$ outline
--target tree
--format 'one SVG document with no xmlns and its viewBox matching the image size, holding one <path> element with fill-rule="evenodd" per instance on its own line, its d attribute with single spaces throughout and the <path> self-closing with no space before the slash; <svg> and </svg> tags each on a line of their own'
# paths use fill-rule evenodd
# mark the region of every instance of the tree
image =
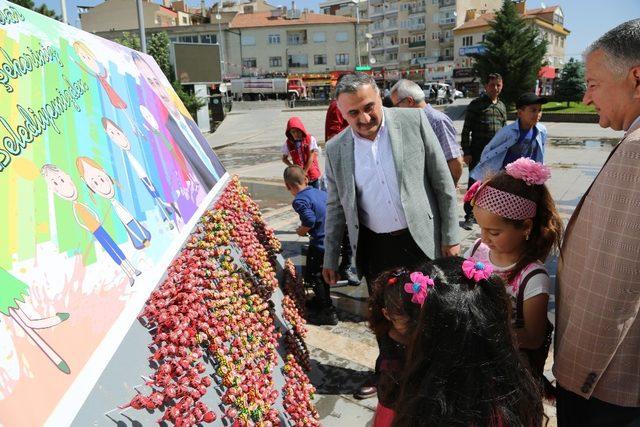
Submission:
<svg viewBox="0 0 640 427">
<path fill-rule="evenodd" d="M 125 31 L 122 33 L 122 37 L 115 39 L 115 42 L 130 48 L 134 50 L 141 51 L 141 45 L 139 36 Z"/>
<path fill-rule="evenodd" d="M 57 15 L 54 10 L 48 8 L 44 3 L 37 7 L 35 7 L 33 0 L 8 0 L 11 2 L 18 5 L 44 15 L 51 18 L 61 21 L 62 20 L 61 16 Z"/>
<path fill-rule="evenodd" d="M 170 61 L 170 55 L 169 48 L 170 40 L 166 32 L 161 32 L 159 33 L 155 33 L 150 36 L 148 42 L 148 53 L 153 57 L 160 68 L 169 81 L 175 81 L 175 76 L 173 67 Z"/>
<path fill-rule="evenodd" d="M 556 91 L 556 97 L 560 100 L 567 102 L 567 107 L 569 107 L 571 101 L 580 101 L 583 97 L 586 90 L 586 87 L 584 79 L 584 66 L 582 62 L 571 58 L 568 63 L 565 64 L 557 84 Z"/>
<path fill-rule="evenodd" d="M 476 74 L 485 82 L 489 73 L 498 73 L 502 75 L 504 82 L 504 86 L 501 97 L 508 107 L 514 104 L 518 96 L 533 89 L 547 49 L 548 42 L 542 38 L 538 29 L 520 17 L 513 0 L 504 0 L 502 7 L 496 14 L 495 18 L 490 24 L 491 29 L 486 35 L 482 44 L 485 48 L 484 52 L 470 55 L 475 59 L 474 69 Z"/>
</svg>

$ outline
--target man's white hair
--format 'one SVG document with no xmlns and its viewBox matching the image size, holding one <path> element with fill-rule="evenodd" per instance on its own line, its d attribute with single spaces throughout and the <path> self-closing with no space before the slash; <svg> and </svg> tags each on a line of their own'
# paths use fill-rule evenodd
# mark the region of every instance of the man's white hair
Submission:
<svg viewBox="0 0 640 427">
<path fill-rule="evenodd" d="M 586 50 L 583 55 L 585 59 L 594 51 L 599 50 L 603 52 L 608 66 L 614 74 L 620 77 L 626 76 L 630 69 L 636 66 L 640 66 L 640 19 L 633 19 L 622 24 L 610 30 L 590 45 Z"/>
<path fill-rule="evenodd" d="M 410 96 L 417 104 L 425 100 L 425 95 L 423 89 L 416 83 L 410 80 L 405 79 L 401 79 L 391 88 L 390 93 L 392 95 L 397 92 L 397 97 L 398 101 L 402 100 Z"/>
</svg>

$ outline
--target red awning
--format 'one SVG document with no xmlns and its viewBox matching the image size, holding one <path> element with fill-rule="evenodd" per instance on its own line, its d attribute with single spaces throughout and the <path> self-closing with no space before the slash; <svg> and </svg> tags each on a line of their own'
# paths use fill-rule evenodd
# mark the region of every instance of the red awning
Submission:
<svg viewBox="0 0 640 427">
<path fill-rule="evenodd" d="M 554 67 L 550 66 L 542 66 L 538 74 L 539 77 L 542 78 L 551 79 L 555 79 L 556 77 L 556 70 Z"/>
</svg>

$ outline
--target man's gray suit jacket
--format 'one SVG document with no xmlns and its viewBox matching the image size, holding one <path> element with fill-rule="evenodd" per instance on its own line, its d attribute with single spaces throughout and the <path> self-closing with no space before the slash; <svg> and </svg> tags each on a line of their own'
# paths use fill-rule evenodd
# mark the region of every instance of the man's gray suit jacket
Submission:
<svg viewBox="0 0 640 427">
<path fill-rule="evenodd" d="M 442 244 L 451 245 L 459 243 L 456 189 L 441 147 L 422 109 L 383 109 L 400 189 L 400 197 L 411 236 L 426 255 L 432 259 L 440 256 Z M 337 270 L 341 243 L 345 225 L 347 225 L 351 247 L 356 256 L 359 229 L 358 200 L 355 183 L 354 141 L 351 128 L 347 127 L 327 143 L 325 172 L 328 189 L 328 196 L 325 229 L 325 248 L 324 267 Z"/>
</svg>

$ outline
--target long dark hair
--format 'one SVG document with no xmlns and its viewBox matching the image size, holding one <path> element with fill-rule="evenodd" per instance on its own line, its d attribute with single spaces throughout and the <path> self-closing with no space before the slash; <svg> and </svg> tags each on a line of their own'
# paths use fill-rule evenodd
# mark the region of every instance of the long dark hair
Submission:
<svg viewBox="0 0 640 427">
<path fill-rule="evenodd" d="M 537 206 L 536 215 L 532 220 L 533 224 L 523 252 L 516 264 L 507 274 L 507 281 L 511 282 L 522 269 L 533 262 L 539 261 L 544 262 L 549 254 L 560 249 L 563 230 L 563 223 L 557 211 L 552 196 L 545 185 L 529 185 L 523 180 L 512 177 L 504 171 L 487 180 L 486 185 L 502 191 L 510 193 L 535 202 Z M 517 228 L 525 228 L 525 220 L 514 220 L 506 218 L 502 218 L 505 222 L 513 224 Z"/>
<path fill-rule="evenodd" d="M 403 268 L 396 268 L 381 273 L 376 279 L 373 284 L 373 291 L 369 301 L 368 314 L 369 326 L 377 337 L 381 337 L 388 333 L 392 323 L 381 313 L 384 307 L 390 315 L 406 315 L 409 319 L 409 330 L 413 330 L 417 323 L 420 313 L 420 305 L 411 302 L 412 295 L 404 291 L 404 283 L 411 283 L 410 276 L 410 270 Z"/>
<path fill-rule="evenodd" d="M 424 272 L 434 280 L 435 286 L 431 288 L 422 309 L 420 318 L 412 338 L 402 379 L 400 396 L 397 402 L 394 426 L 539 426 L 543 413 L 540 391 L 537 384 L 521 361 L 510 326 L 510 304 L 502 280 L 493 274 L 490 279 L 477 282 L 466 278 L 462 270 L 463 257 L 450 257 L 437 260 L 426 265 Z"/>
</svg>

